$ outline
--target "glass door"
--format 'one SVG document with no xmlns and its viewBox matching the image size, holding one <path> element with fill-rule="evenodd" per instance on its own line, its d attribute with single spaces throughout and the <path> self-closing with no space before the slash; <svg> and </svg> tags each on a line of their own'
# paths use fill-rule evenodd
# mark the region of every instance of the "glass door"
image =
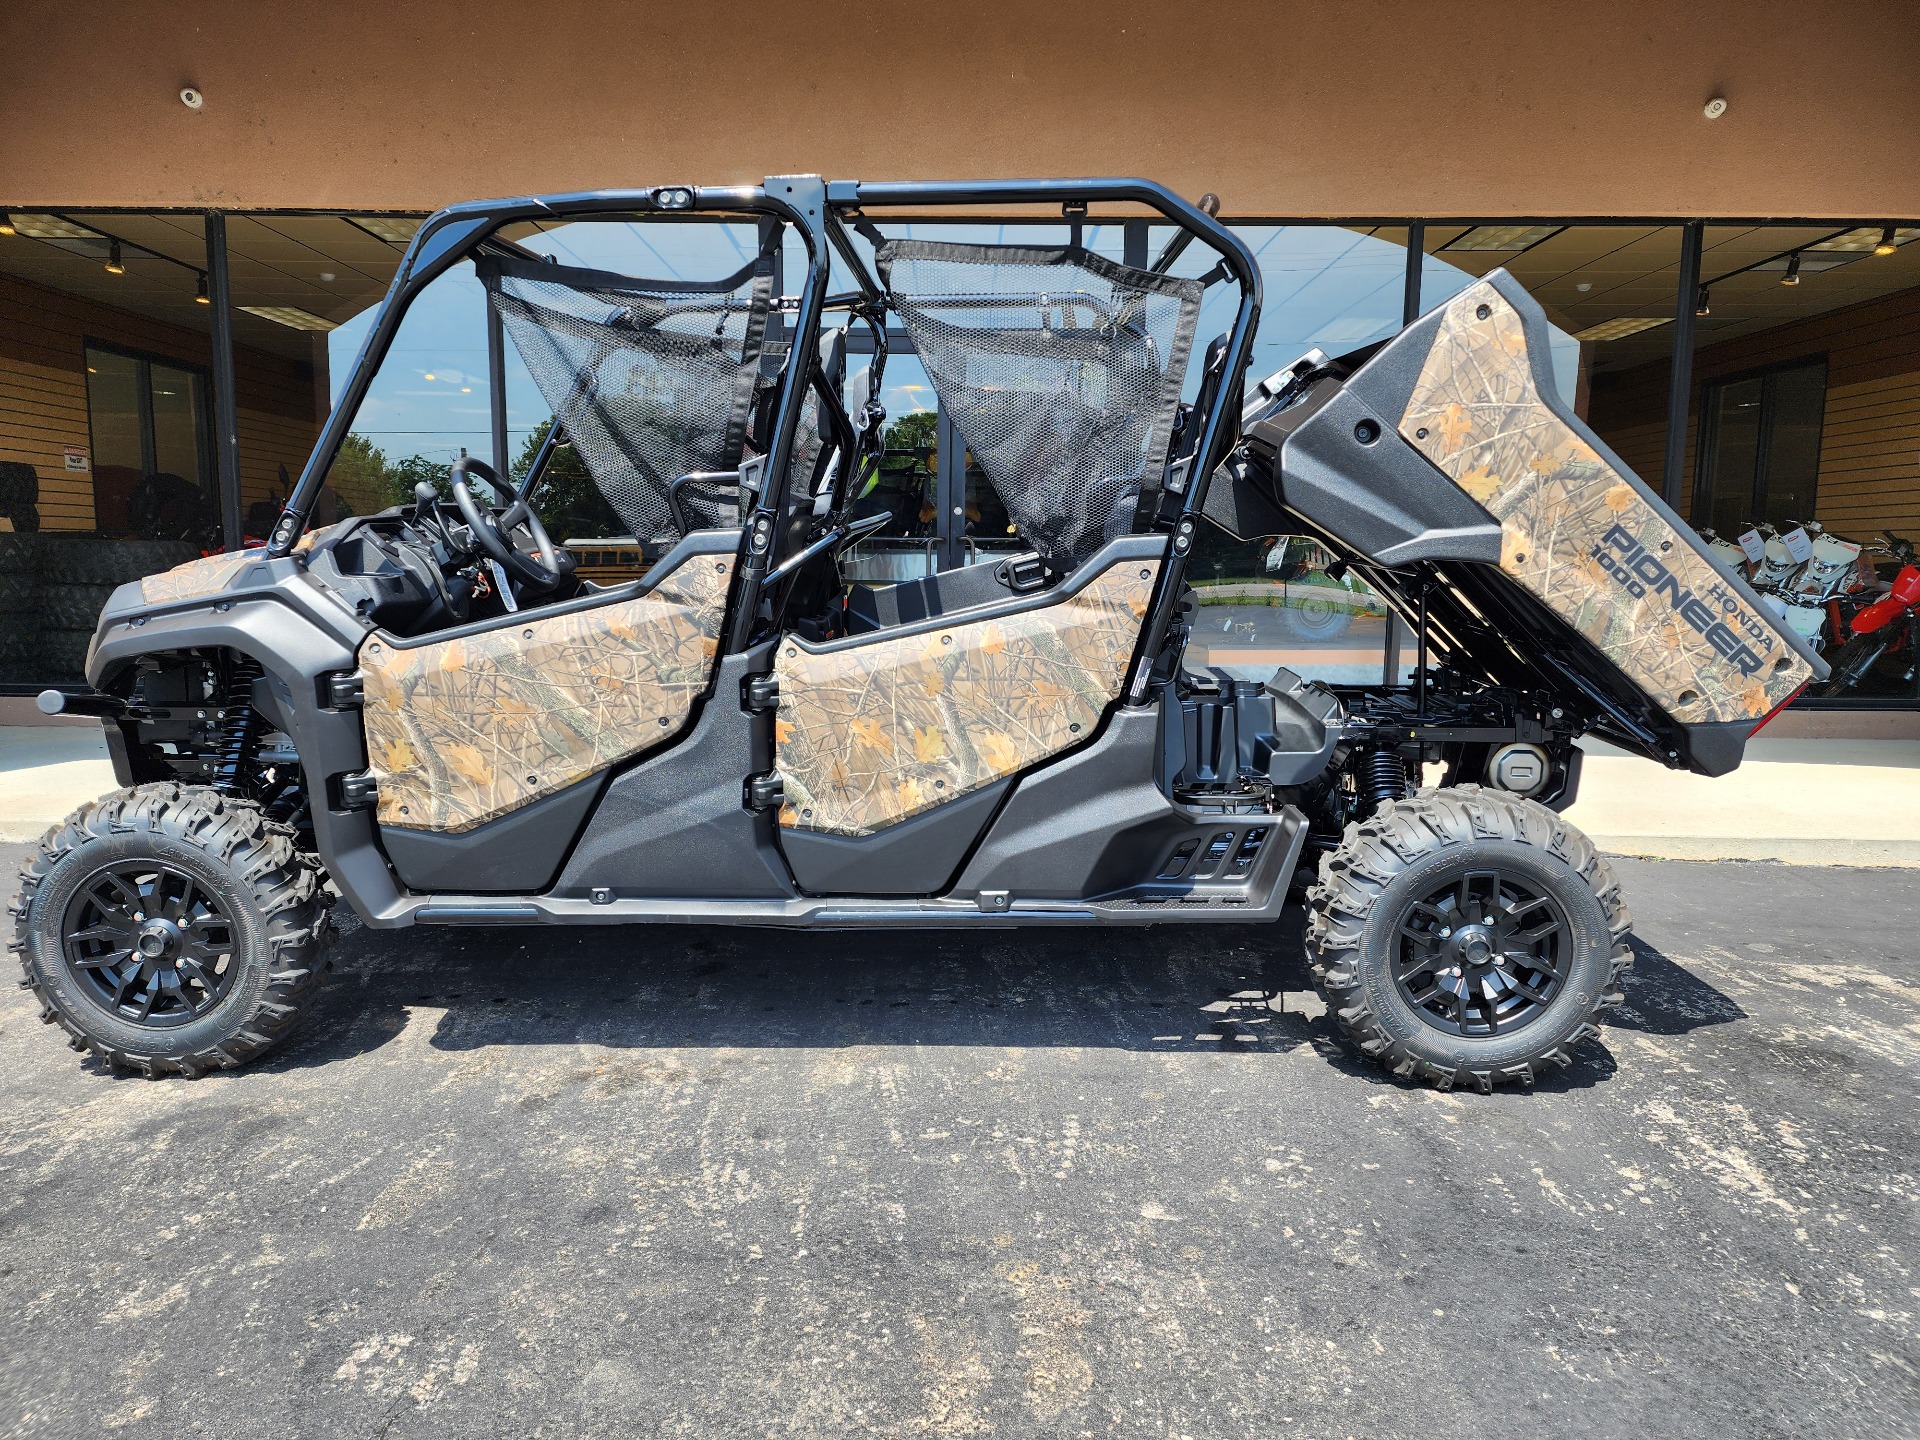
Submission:
<svg viewBox="0 0 1920 1440">
<path fill-rule="evenodd" d="M 219 544 L 219 513 L 215 495 L 205 374 L 160 359 L 90 343 L 86 347 L 89 422 L 92 439 L 95 531 L 101 535 L 184 541 L 203 546 Z"/>
</svg>

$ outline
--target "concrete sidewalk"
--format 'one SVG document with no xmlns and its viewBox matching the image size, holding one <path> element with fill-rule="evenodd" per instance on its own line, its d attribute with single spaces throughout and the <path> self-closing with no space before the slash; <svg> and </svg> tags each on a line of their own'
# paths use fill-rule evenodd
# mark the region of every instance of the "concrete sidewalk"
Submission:
<svg viewBox="0 0 1920 1440">
<path fill-rule="evenodd" d="M 1714 780 L 1671 770 L 1589 741 L 1580 796 L 1568 817 L 1609 853 L 1694 860 L 1765 860 L 1798 865 L 1859 865 L 1920 867 L 1920 740 L 1771 739 L 1764 735 L 1749 745 L 1746 763 L 1731 775 Z M 100 729 L 94 724 L 0 727 L 0 841 L 34 840 L 77 806 L 115 787 Z"/>
<path fill-rule="evenodd" d="M 1670 770 L 1594 741 L 1582 742 L 1586 755 L 1579 798 L 1566 815 L 1607 852 L 1688 860 L 1767 860 L 1798 865 L 1859 865 L 1920 867 L 1920 741 L 1769 738 L 1763 735 L 1749 743 L 1744 764 L 1730 775 L 1714 779 Z"/>
</svg>

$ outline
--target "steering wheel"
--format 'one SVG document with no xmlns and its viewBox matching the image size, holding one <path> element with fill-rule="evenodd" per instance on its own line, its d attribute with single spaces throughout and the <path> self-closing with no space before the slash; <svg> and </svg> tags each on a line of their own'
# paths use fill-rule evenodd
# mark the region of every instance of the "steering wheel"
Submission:
<svg viewBox="0 0 1920 1440">
<path fill-rule="evenodd" d="M 556 588 L 566 576 L 556 549 L 539 517 L 510 480 L 502 480 L 489 464 L 472 457 L 461 457 L 451 466 L 451 487 L 456 506 L 481 549 L 504 567 L 510 576 L 533 591 L 542 592 Z M 469 474 L 476 475 L 510 502 L 500 511 L 480 503 L 467 478 Z M 534 555 L 520 550 L 511 542 L 510 533 L 524 523 L 538 547 Z"/>
</svg>

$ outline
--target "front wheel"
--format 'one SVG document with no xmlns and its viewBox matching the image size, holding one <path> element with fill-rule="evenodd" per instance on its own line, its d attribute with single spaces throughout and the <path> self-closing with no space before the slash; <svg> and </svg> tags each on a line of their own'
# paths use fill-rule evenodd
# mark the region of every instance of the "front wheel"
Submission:
<svg viewBox="0 0 1920 1440">
<path fill-rule="evenodd" d="M 1621 1001 L 1620 976 L 1631 964 L 1630 921 L 1611 870 L 1584 835 L 1538 803 L 1477 786 L 1458 786 L 1387 804 L 1366 822 L 1349 827 L 1341 845 L 1323 860 L 1319 883 L 1309 892 L 1308 947 L 1313 976 L 1336 1022 L 1359 1049 L 1395 1073 L 1447 1088 L 1465 1083 L 1487 1092 L 1499 1081 L 1532 1082 L 1541 1066 L 1570 1064 L 1569 1047 L 1596 1035 L 1600 1014 Z"/>
<path fill-rule="evenodd" d="M 65 1028 L 73 1048 L 90 1051 L 111 1064 L 157 1076 L 235 1067 L 263 1054 L 290 1033 L 317 992 L 330 925 L 319 866 L 295 846 L 290 830 L 267 820 L 255 806 L 203 787 L 163 783 L 122 790 L 83 808 L 47 835 L 23 873 L 12 945 L 42 1006 L 42 1020 Z"/>
<path fill-rule="evenodd" d="M 1829 657 L 1830 677 L 1821 693 L 1828 697 L 1843 695 L 1858 685 L 1873 669 L 1889 646 L 1892 636 L 1884 630 L 1854 636 Z"/>
</svg>

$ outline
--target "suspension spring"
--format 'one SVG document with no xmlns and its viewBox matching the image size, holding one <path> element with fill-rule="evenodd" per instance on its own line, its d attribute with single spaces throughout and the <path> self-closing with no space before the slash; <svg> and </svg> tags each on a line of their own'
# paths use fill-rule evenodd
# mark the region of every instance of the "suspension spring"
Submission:
<svg viewBox="0 0 1920 1440">
<path fill-rule="evenodd" d="M 261 735 L 262 720 L 251 704 L 253 682 L 263 674 L 263 667 L 250 656 L 236 654 L 231 657 L 225 690 L 220 751 L 215 763 L 213 785 L 221 794 L 243 796 Z"/>
<path fill-rule="evenodd" d="M 1376 809 L 1388 803 L 1406 798 L 1408 791 L 1407 766 L 1397 753 L 1384 749 L 1373 749 L 1365 755 L 1358 778 L 1362 792 Z"/>
</svg>

